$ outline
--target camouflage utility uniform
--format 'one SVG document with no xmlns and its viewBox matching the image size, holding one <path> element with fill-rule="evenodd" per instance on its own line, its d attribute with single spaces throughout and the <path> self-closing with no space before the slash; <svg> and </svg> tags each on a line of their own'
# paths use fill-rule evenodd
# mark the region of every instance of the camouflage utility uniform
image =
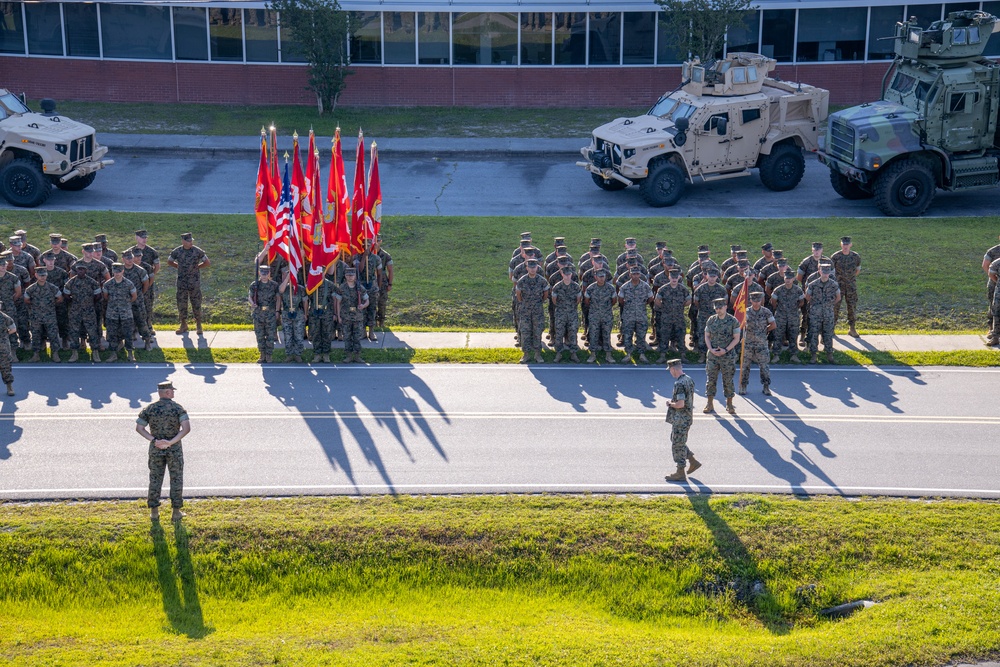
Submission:
<svg viewBox="0 0 1000 667">
<path fill-rule="evenodd" d="M 380 328 L 384 327 L 389 293 L 389 268 L 394 266 L 391 254 L 385 251 L 384 248 L 380 247 L 377 256 L 382 264 L 381 277 L 378 283 L 378 296 L 376 302 L 376 325 Z"/>
<path fill-rule="evenodd" d="M 15 323 L 15 333 L 9 335 L 10 345 L 16 348 L 18 341 L 16 331 L 16 316 L 15 293 L 20 286 L 20 281 L 14 273 L 7 271 L 0 279 L 0 312 L 9 316 Z M 0 333 L 0 337 L 8 337 L 5 329 Z M 0 257 L 0 262 L 5 261 Z"/>
<path fill-rule="evenodd" d="M 352 287 L 345 281 L 338 286 L 335 297 L 340 303 L 340 323 L 345 345 L 345 354 L 350 355 L 356 353 L 360 353 L 362 349 L 361 342 L 364 337 L 365 314 L 370 298 L 364 287 L 358 282 Z"/>
<path fill-rule="evenodd" d="M 847 321 L 851 327 L 856 326 L 856 309 L 858 298 L 856 283 L 856 273 L 861 264 L 860 255 L 852 250 L 846 256 L 842 251 L 833 254 L 831 261 L 833 265 L 837 282 L 841 292 L 841 301 L 836 303 L 834 311 L 835 322 L 839 321 L 840 309 L 841 305 L 846 303 Z"/>
<path fill-rule="evenodd" d="M 579 348 L 577 337 L 580 323 L 579 316 L 578 299 L 581 295 L 581 288 L 578 282 L 572 281 L 567 284 L 559 280 L 551 287 L 551 293 L 556 299 L 554 306 L 554 324 L 555 334 L 552 338 L 557 354 L 561 354 L 565 349 L 575 353 Z"/>
<path fill-rule="evenodd" d="M 770 352 L 768 348 L 768 328 L 771 323 L 775 323 L 776 319 L 769 309 L 763 306 L 756 310 L 751 307 L 746 308 L 745 331 L 745 342 L 741 364 L 740 391 L 745 392 L 748 386 L 751 364 L 757 363 L 759 367 L 760 379 L 763 388 L 767 390 L 771 382 L 769 370 Z"/>
<path fill-rule="evenodd" d="M 2 331 L 0 331 L 0 379 L 5 384 L 12 384 L 14 380 L 12 369 L 12 363 L 15 359 L 15 355 L 10 343 L 10 339 L 9 334 L 12 328 L 16 333 L 16 325 L 13 319 L 5 313 L 0 310 L 0 327 L 2 327 Z"/>
<path fill-rule="evenodd" d="M 697 324 L 695 340 L 698 350 L 703 354 L 707 352 L 704 335 L 706 326 L 709 319 L 715 316 L 713 301 L 718 298 L 725 298 L 728 302 L 728 293 L 725 287 L 717 282 L 715 285 L 709 285 L 708 282 L 703 282 L 695 289 L 693 298 L 697 301 Z"/>
<path fill-rule="evenodd" d="M 303 308 L 306 297 L 304 286 L 294 286 L 289 282 L 279 293 L 281 298 L 282 306 L 282 327 L 286 358 L 301 356 L 304 347 L 305 329 L 305 312 Z"/>
<path fill-rule="evenodd" d="M 797 339 L 799 331 L 800 305 L 804 298 L 804 292 L 800 286 L 794 283 L 788 288 L 783 283 L 773 290 L 771 297 L 774 305 L 774 314 L 776 325 L 773 350 L 774 354 L 779 354 L 786 342 L 793 355 L 797 352 Z"/>
<path fill-rule="evenodd" d="M 526 274 L 517 280 L 516 291 L 521 297 L 518 307 L 519 337 L 522 350 L 526 352 L 531 351 L 541 351 L 542 347 L 541 336 L 545 326 L 545 314 L 543 305 L 549 289 L 548 283 L 542 275 L 537 273 L 534 277 Z"/>
<path fill-rule="evenodd" d="M 677 350 L 682 352 L 686 349 L 684 340 L 686 324 L 685 319 L 685 305 L 690 298 L 690 293 L 684 283 L 679 282 L 674 288 L 669 283 L 659 288 L 655 297 L 660 300 L 662 304 L 658 311 L 659 330 L 657 336 L 660 352 L 665 353 L 671 344 L 675 345 Z"/>
<path fill-rule="evenodd" d="M 170 482 L 170 490 L 169 494 L 172 507 L 176 510 L 183 506 L 183 459 L 182 440 L 166 449 L 158 449 L 150 441 L 148 452 L 149 484 L 147 506 L 151 508 L 160 506 L 160 498 L 165 470 L 169 470 Z M 179 433 L 182 422 L 189 419 L 185 409 L 171 399 L 162 398 L 140 411 L 137 422 L 141 426 L 148 425 L 150 433 L 156 440 L 170 440 Z"/>
<path fill-rule="evenodd" d="M 987 300 L 989 315 L 989 326 L 991 331 L 995 331 L 1000 330 L 1000 322 L 996 321 L 992 306 L 998 282 L 989 279 L 988 276 L 987 283 Z M 984 256 L 984 262 L 990 267 L 998 259 L 1000 259 L 1000 243 L 989 249 Z"/>
<path fill-rule="evenodd" d="M 612 349 L 610 336 L 613 324 L 613 305 L 616 294 L 616 290 L 610 282 L 606 282 L 603 286 L 594 281 L 587 289 L 585 294 L 589 302 L 589 314 L 588 347 L 592 353 L 603 351 L 610 354 Z"/>
<path fill-rule="evenodd" d="M 123 274 L 126 279 L 133 283 L 137 291 L 137 298 L 131 305 L 133 317 L 134 328 L 142 338 L 147 347 L 151 347 L 154 333 L 149 325 L 146 313 L 146 302 L 143 291 L 145 285 L 149 278 L 148 271 L 138 264 L 134 262 L 131 268 L 125 267 Z"/>
<path fill-rule="evenodd" d="M 133 351 L 134 322 L 132 307 L 130 300 L 131 296 L 137 295 L 137 290 L 132 282 L 124 278 L 118 283 L 113 278 L 104 283 L 102 290 L 107 300 L 106 320 L 108 344 L 113 352 L 117 350 L 123 340 L 126 350 Z"/>
<path fill-rule="evenodd" d="M 100 337 L 97 325 L 97 311 L 94 299 L 102 294 L 101 286 L 92 278 L 87 275 L 75 275 L 69 279 L 64 287 L 63 293 L 71 298 L 68 313 L 68 335 L 70 348 L 76 350 L 80 348 L 82 337 L 86 337 L 91 349 L 97 350 L 100 343 Z"/>
<path fill-rule="evenodd" d="M 143 295 L 145 312 L 149 329 L 153 331 L 153 311 L 155 300 L 155 295 L 156 285 L 155 281 L 156 273 L 156 267 L 159 263 L 159 254 L 156 249 L 148 245 L 142 248 L 136 245 L 129 249 L 136 258 L 136 262 L 142 264 L 148 274 L 153 280 L 148 289 Z"/>
<path fill-rule="evenodd" d="M 809 307 L 809 351 L 813 354 L 817 353 L 819 340 L 821 336 L 825 352 L 832 353 L 835 317 L 834 308 L 836 297 L 841 293 L 837 284 L 832 278 L 826 281 L 817 280 L 811 283 L 806 290 L 806 294 L 810 296 Z"/>
<path fill-rule="evenodd" d="M 309 323 L 309 338 L 313 346 L 314 357 L 329 354 L 333 337 L 335 320 L 335 302 L 332 294 L 336 288 L 332 278 L 326 277 L 317 287 L 313 294 L 307 297 L 310 314 Z"/>
<path fill-rule="evenodd" d="M 25 300 L 30 310 L 31 340 L 32 350 L 37 353 L 43 351 L 45 338 L 51 343 L 53 354 L 57 353 L 61 346 L 58 328 L 56 308 L 56 300 L 61 296 L 58 287 L 46 281 L 45 285 L 37 282 L 28 287 L 25 291 Z"/>
<path fill-rule="evenodd" d="M 208 259 L 206 254 L 200 247 L 192 245 L 189 249 L 179 246 L 173 249 L 167 259 L 177 263 L 176 298 L 179 319 L 183 322 L 188 318 L 188 303 L 190 300 L 191 310 L 196 321 L 200 321 L 202 317 L 202 296 L 199 265 Z"/>
<path fill-rule="evenodd" d="M 646 306 L 647 302 L 653 297 L 652 289 L 647 281 L 641 280 L 635 285 L 629 279 L 621 287 L 619 291 L 619 298 L 623 300 L 621 315 L 621 329 L 624 341 L 623 345 L 627 355 L 631 355 L 636 347 L 642 353 L 650 349 L 646 340 L 649 323 Z"/>
<path fill-rule="evenodd" d="M 685 404 L 683 408 L 668 407 L 666 421 L 672 425 L 671 434 L 672 457 L 676 464 L 682 467 L 686 465 L 687 458 L 694 455 L 687 446 L 688 434 L 693 421 L 695 390 L 694 382 L 688 375 L 683 374 L 675 380 L 671 401 L 683 400 Z"/>
<path fill-rule="evenodd" d="M 720 356 L 709 353 L 706 359 L 706 371 L 707 375 L 706 396 L 714 399 L 716 393 L 718 376 L 721 370 L 723 380 L 724 396 L 728 399 L 735 395 L 734 382 L 736 353 L 735 348 Z M 740 329 L 738 320 L 733 316 L 727 313 L 721 317 L 713 314 L 706 323 L 705 332 L 710 340 L 712 348 L 726 348 L 732 343 Z"/>
<path fill-rule="evenodd" d="M 265 282 L 255 281 L 250 285 L 249 295 L 257 304 L 253 311 L 252 316 L 257 345 L 260 354 L 268 357 L 272 355 L 277 336 L 277 305 L 278 283 L 272 280 Z"/>
<path fill-rule="evenodd" d="M 994 339 L 1000 339 L 1000 289 L 995 289 L 991 303 L 992 329 L 991 327 L 989 338 Z M 996 280 L 1000 280 L 1000 258 L 992 261 L 988 270 L 988 274 L 995 287 L 997 284 Z"/>
<path fill-rule="evenodd" d="M 56 312 L 57 326 L 60 338 L 64 340 L 68 338 L 68 305 L 65 299 L 56 304 Z M 61 296 L 65 285 L 69 277 L 69 273 L 58 267 L 54 267 L 48 271 L 48 283 L 53 284 L 58 290 Z"/>
</svg>

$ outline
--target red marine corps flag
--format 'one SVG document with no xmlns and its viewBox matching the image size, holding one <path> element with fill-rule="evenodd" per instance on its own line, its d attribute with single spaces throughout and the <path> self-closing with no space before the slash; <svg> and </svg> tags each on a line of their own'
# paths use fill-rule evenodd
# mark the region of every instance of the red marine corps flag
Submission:
<svg viewBox="0 0 1000 667">
<path fill-rule="evenodd" d="M 307 191 L 307 183 L 303 173 L 300 157 L 300 150 L 297 133 L 293 133 L 293 155 L 291 185 L 293 208 L 293 218 L 297 225 L 294 231 L 297 239 L 304 240 L 306 236 L 303 226 L 303 216 Z"/>
<path fill-rule="evenodd" d="M 334 241 L 333 225 L 324 219 L 321 200 L 320 155 L 316 150 L 313 154 L 311 169 L 313 181 L 310 187 L 310 194 L 312 198 L 313 221 L 311 251 L 311 262 L 306 284 L 307 294 L 313 294 L 321 284 L 330 265 L 335 262 L 339 251 Z"/>
<path fill-rule="evenodd" d="M 332 229 L 332 233 L 328 238 L 328 242 L 335 243 L 341 253 L 350 253 L 350 233 L 348 223 L 348 218 L 350 211 L 350 202 L 346 182 L 346 176 L 341 145 L 340 127 L 337 127 L 333 141 L 330 170 L 327 193 L 327 201 L 329 205 L 329 226 L 325 229 Z"/>
<path fill-rule="evenodd" d="M 259 238 L 263 243 L 268 243 L 273 233 L 273 218 L 269 210 L 273 207 L 273 188 L 270 177 L 270 169 L 268 163 L 268 149 L 265 128 L 261 128 L 261 151 L 259 167 L 257 178 L 255 200 L 255 210 L 257 221 Z"/>
<path fill-rule="evenodd" d="M 365 189 L 364 144 L 363 133 L 359 128 L 354 185 L 354 192 L 352 204 L 351 241 L 351 250 L 355 255 L 364 252 L 364 237 L 366 196 Z"/>
<path fill-rule="evenodd" d="M 734 305 L 734 315 L 738 321 L 741 328 L 743 328 L 746 318 L 746 313 L 749 287 L 751 279 L 749 270 L 747 270 L 747 276 L 743 282 L 742 287 L 736 298 Z"/>
<path fill-rule="evenodd" d="M 377 147 L 374 140 L 371 144 L 371 164 L 369 173 L 368 190 L 366 201 L 365 220 L 366 227 L 365 232 L 365 238 L 374 239 L 376 235 L 380 233 L 382 201 L 378 165 Z"/>
<path fill-rule="evenodd" d="M 314 205 L 316 198 L 313 185 L 314 181 L 318 182 L 318 162 L 315 158 L 316 149 L 314 132 L 310 128 L 308 149 L 306 156 L 306 164 L 304 188 L 301 210 L 300 228 L 302 232 L 303 249 L 305 259 L 311 261 L 312 257 L 312 252 L 314 225 L 314 217 L 322 220 L 322 207 L 317 209 Z"/>
</svg>

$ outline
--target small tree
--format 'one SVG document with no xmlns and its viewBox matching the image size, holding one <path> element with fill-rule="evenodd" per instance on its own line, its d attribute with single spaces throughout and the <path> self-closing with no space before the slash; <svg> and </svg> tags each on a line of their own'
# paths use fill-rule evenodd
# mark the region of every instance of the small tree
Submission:
<svg viewBox="0 0 1000 667">
<path fill-rule="evenodd" d="M 279 12 L 281 29 L 292 33 L 295 44 L 309 65 L 309 82 L 307 88 L 315 92 L 319 114 L 334 110 L 339 97 L 346 86 L 346 77 L 352 73 L 349 67 L 349 54 L 347 45 L 348 25 L 346 13 L 341 10 L 338 0 L 272 0 L 269 9 Z"/>
<path fill-rule="evenodd" d="M 744 27 L 755 9 L 752 0 L 655 0 L 665 12 L 664 20 L 667 38 L 670 44 L 682 56 L 699 56 L 703 62 L 712 59 L 722 50 L 727 30 Z"/>
</svg>

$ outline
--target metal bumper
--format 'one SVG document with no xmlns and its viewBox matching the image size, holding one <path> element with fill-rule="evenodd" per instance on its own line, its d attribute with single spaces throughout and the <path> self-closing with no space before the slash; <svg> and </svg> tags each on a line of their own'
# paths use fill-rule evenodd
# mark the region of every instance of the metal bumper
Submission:
<svg viewBox="0 0 1000 667">
<path fill-rule="evenodd" d="M 870 177 L 869 172 L 858 168 L 853 165 L 840 160 L 822 152 L 817 152 L 818 161 L 827 166 L 832 170 L 846 176 L 849 180 L 865 184 L 869 183 Z"/>
<path fill-rule="evenodd" d="M 77 165 L 73 170 L 64 175 L 59 178 L 60 183 L 64 183 L 72 179 L 92 173 L 111 165 L 116 162 L 112 159 L 103 159 Z"/>
<path fill-rule="evenodd" d="M 601 169 L 589 161 L 577 161 L 575 165 L 582 167 L 591 173 L 601 177 L 607 180 L 616 180 L 628 186 L 635 184 L 620 174 L 612 168 Z"/>
</svg>

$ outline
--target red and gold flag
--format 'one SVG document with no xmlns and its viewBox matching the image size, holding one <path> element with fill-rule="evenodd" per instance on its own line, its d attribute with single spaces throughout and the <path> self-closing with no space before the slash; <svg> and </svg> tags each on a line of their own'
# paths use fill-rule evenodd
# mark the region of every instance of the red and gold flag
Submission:
<svg viewBox="0 0 1000 667">
<path fill-rule="evenodd" d="M 368 188 L 365 211 L 365 238 L 372 239 L 380 232 L 382 201 L 378 164 L 377 146 L 374 140 L 371 144 L 371 164 L 369 173 Z"/>
<path fill-rule="evenodd" d="M 315 172 L 318 166 L 314 156 L 316 151 L 314 131 L 310 128 L 309 137 L 309 142 L 305 160 L 306 164 L 304 184 L 301 194 L 300 215 L 299 221 L 305 259 L 311 261 L 314 223 L 314 200 L 313 185 Z"/>
<path fill-rule="evenodd" d="M 747 275 L 738 294 L 734 303 L 734 315 L 738 321 L 741 328 L 743 327 L 746 319 L 747 302 L 750 283 L 752 279 L 749 269 Z"/>
<path fill-rule="evenodd" d="M 350 234 L 348 222 L 350 211 L 350 201 L 346 184 L 346 174 L 342 152 L 340 130 L 338 126 L 334 136 L 331 158 L 331 168 L 328 182 L 327 201 L 329 206 L 328 225 L 327 230 L 332 229 L 332 235 L 328 236 L 337 246 L 341 253 L 350 253 Z"/>
<path fill-rule="evenodd" d="M 356 254 L 363 252 L 364 248 L 364 223 L 366 202 L 364 161 L 365 161 L 363 132 L 359 130 L 355 169 L 354 190 L 352 205 L 351 228 L 351 251 Z"/>
<path fill-rule="evenodd" d="M 255 212 L 257 220 L 259 239 L 266 244 L 271 238 L 273 231 L 273 218 L 270 210 L 272 206 L 273 192 L 268 161 L 268 151 L 265 131 L 262 127 L 261 134 L 261 153 L 256 185 L 255 204 Z"/>
</svg>

